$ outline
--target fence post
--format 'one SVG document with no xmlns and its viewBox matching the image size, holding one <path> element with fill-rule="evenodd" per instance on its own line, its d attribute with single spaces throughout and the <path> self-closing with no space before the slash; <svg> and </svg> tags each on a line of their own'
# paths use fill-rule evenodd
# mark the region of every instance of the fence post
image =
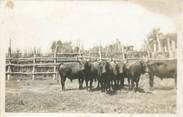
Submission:
<svg viewBox="0 0 183 117">
<path fill-rule="evenodd" d="M 8 66 L 7 79 L 8 80 L 10 80 L 11 74 L 10 75 L 11 71 L 11 56 L 9 56 Z"/>
<path fill-rule="evenodd" d="M 10 37 L 9 42 L 8 55 L 9 60 L 8 61 L 8 67 L 7 76 L 7 80 L 10 80 L 11 74 L 10 75 L 11 71 L 11 52 L 12 54 L 11 49 L 11 39 Z"/>
<path fill-rule="evenodd" d="M 99 48 L 99 56 L 100 62 L 102 58 L 101 51 L 101 45 Z"/>
<path fill-rule="evenodd" d="M 32 76 L 32 80 L 35 80 L 35 70 L 36 58 L 36 54 L 34 53 L 33 57 L 34 57 L 33 61 L 33 65 Z"/>
<path fill-rule="evenodd" d="M 56 70 L 57 57 L 56 50 L 54 53 L 54 69 L 53 80 L 57 79 L 56 78 L 57 73 Z"/>
</svg>

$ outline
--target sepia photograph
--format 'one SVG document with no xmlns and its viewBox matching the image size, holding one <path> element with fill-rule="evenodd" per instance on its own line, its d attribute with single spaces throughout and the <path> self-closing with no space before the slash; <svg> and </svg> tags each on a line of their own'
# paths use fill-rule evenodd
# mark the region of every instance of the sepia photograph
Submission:
<svg viewBox="0 0 183 117">
<path fill-rule="evenodd" d="M 180 23 L 183 1 L 179 0 L 132 0 L 110 1 L 67 1 L 47 0 L 39 1 L 33 0 L 29 1 L 23 0 L 0 0 L 0 27 L 4 28 L 0 31 L 1 39 L 1 60 L 2 64 L 1 73 L 1 100 L 1 113 L 46 113 L 70 113 L 74 114 L 78 113 L 103 114 L 111 113 L 116 114 L 167 114 L 176 115 L 180 106 L 177 106 L 179 97 L 177 97 L 179 80 L 177 80 L 179 76 L 177 72 L 181 49 L 179 49 L 180 43 L 179 38 Z"/>
</svg>

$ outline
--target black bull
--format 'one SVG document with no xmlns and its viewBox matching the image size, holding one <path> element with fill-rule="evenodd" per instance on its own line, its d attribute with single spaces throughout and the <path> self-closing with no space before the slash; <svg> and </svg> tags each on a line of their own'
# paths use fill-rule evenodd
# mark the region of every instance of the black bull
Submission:
<svg viewBox="0 0 183 117">
<path fill-rule="evenodd" d="M 65 82 L 66 78 L 70 79 L 71 81 L 75 79 L 78 79 L 79 83 L 79 87 L 81 90 L 83 82 L 84 80 L 86 83 L 86 88 L 88 91 L 88 82 L 91 82 L 89 83 L 90 85 L 90 89 L 92 89 L 92 84 L 93 80 L 97 80 L 99 81 L 101 74 L 100 66 L 100 62 L 96 62 L 82 61 L 77 61 L 79 62 L 75 62 L 63 63 L 59 64 L 58 69 L 60 76 L 62 88 L 64 91 L 65 87 Z M 99 87 L 99 82 L 98 85 Z"/>
<path fill-rule="evenodd" d="M 63 90 L 65 90 L 65 84 L 66 78 L 70 79 L 71 81 L 75 79 L 78 79 L 79 83 L 79 88 L 82 88 L 82 84 L 84 79 L 84 64 L 81 62 L 70 62 L 66 63 L 63 63 L 59 64 L 58 69 L 60 76 L 61 83 L 62 89 Z"/>
<path fill-rule="evenodd" d="M 149 83 L 150 87 L 153 87 L 153 84 L 154 76 L 156 76 L 162 79 L 167 78 L 174 78 L 175 80 L 175 85 L 176 87 L 177 77 L 177 61 L 175 60 L 157 60 L 159 61 L 155 60 L 157 61 L 150 61 L 147 63 L 149 74 L 150 80 L 149 80 L 150 82 Z"/>
<path fill-rule="evenodd" d="M 95 62 L 86 61 L 84 65 L 84 74 L 86 85 L 86 89 L 88 89 L 88 84 L 90 84 L 90 89 L 92 89 L 92 86 L 93 80 L 98 80 L 98 86 L 96 87 L 100 88 L 101 87 L 103 89 L 109 89 L 111 85 L 117 86 L 119 84 L 124 84 L 124 72 L 125 72 L 124 68 L 124 64 L 123 62 L 119 62 L 117 63 L 113 61 L 109 62 L 105 61 Z"/>
<path fill-rule="evenodd" d="M 92 62 L 86 61 L 84 65 L 84 75 L 86 84 L 86 88 L 88 91 L 88 82 L 90 82 L 90 89 L 91 91 L 92 87 L 93 80 L 98 80 L 98 86 L 99 88 L 99 83 L 101 75 L 101 71 L 100 62 Z"/>
<path fill-rule="evenodd" d="M 124 84 L 124 78 L 126 74 L 125 73 L 125 64 L 122 62 L 106 61 L 104 61 L 100 63 L 101 73 L 100 82 L 102 91 L 105 91 L 118 88 L 121 84 L 122 87 Z"/>
<path fill-rule="evenodd" d="M 113 79 L 117 79 L 115 78 L 117 75 L 116 68 L 114 67 L 116 67 L 115 63 L 111 62 L 108 62 L 104 61 L 100 63 L 101 67 L 101 76 L 100 80 L 101 86 L 102 91 L 106 91 L 111 89 L 111 84 Z"/>
<path fill-rule="evenodd" d="M 127 63 L 125 67 L 126 71 L 126 77 L 128 77 L 128 80 L 129 90 L 131 90 L 135 88 L 137 89 L 138 87 L 139 82 L 140 78 L 140 76 L 146 72 L 147 70 L 147 64 L 143 61 L 136 61 L 135 63 L 128 65 L 130 63 Z"/>
<path fill-rule="evenodd" d="M 136 62 L 132 64 L 120 62 L 105 62 L 101 63 L 102 65 L 101 86 L 103 91 L 109 90 L 116 87 L 121 85 L 123 88 L 124 84 L 124 78 L 128 78 L 128 80 L 129 90 L 134 89 L 135 84 L 136 84 L 136 88 L 138 88 L 138 85 L 141 74 L 144 74 L 146 70 L 146 63 L 142 61 L 136 61 Z"/>
<path fill-rule="evenodd" d="M 161 78 L 167 78 L 172 77 L 170 78 L 175 78 L 175 83 L 176 81 L 176 60 L 172 60 L 174 61 L 149 61 L 146 63 L 142 61 L 136 61 L 135 63 L 131 64 L 128 62 L 124 64 L 123 62 L 112 62 L 114 61 L 108 62 L 104 61 L 98 62 L 90 62 L 84 61 L 76 62 L 62 63 L 58 66 L 58 70 L 61 78 L 61 83 L 63 91 L 65 88 L 65 82 L 66 78 L 69 78 L 70 80 L 77 79 L 79 80 L 79 88 L 82 88 L 83 81 L 85 80 L 87 89 L 88 89 L 88 83 L 90 80 L 90 90 L 92 87 L 92 83 L 94 79 L 99 81 L 98 82 L 98 88 L 101 84 L 101 88 L 106 90 L 111 88 L 112 85 L 116 86 L 120 84 L 122 86 L 124 86 L 124 77 L 128 78 L 128 81 L 129 89 L 133 89 L 136 83 L 136 88 L 138 88 L 139 78 L 140 80 L 140 75 L 146 72 L 147 71 L 149 72 L 150 78 L 149 82 L 151 87 L 153 86 L 153 80 L 154 75 L 155 75 Z"/>
</svg>

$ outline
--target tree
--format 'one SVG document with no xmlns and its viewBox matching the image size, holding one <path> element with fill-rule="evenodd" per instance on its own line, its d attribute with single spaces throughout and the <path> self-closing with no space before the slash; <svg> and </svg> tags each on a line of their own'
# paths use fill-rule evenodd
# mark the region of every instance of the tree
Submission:
<svg viewBox="0 0 183 117">
<path fill-rule="evenodd" d="M 165 34 L 161 33 L 159 28 L 156 28 L 152 30 L 147 37 L 147 40 L 145 42 L 147 51 L 149 52 L 153 52 L 154 55 L 157 51 L 157 50 L 163 54 L 169 54 L 169 56 L 172 56 L 172 49 L 175 50 L 176 46 L 176 33 L 169 33 Z M 165 52 L 169 51 L 168 52 L 168 53 Z"/>
<path fill-rule="evenodd" d="M 160 29 L 158 28 L 156 28 L 152 30 L 149 34 L 147 38 L 147 41 L 150 47 L 151 51 L 153 51 L 156 52 L 158 48 L 161 48 L 157 46 L 160 46 L 160 41 L 158 40 L 157 39 L 158 34 L 160 34 Z M 152 50 L 152 49 L 153 49 L 154 50 Z"/>
<path fill-rule="evenodd" d="M 57 40 L 59 41 L 53 41 L 51 47 L 51 51 L 54 52 L 56 51 L 57 48 L 57 52 L 59 50 L 60 51 L 63 45 L 61 40 Z"/>
<path fill-rule="evenodd" d="M 64 45 L 61 40 L 58 40 L 56 43 L 56 50 L 57 48 L 56 52 L 61 53 L 62 53 L 62 49 Z"/>
<path fill-rule="evenodd" d="M 72 46 L 72 42 L 63 42 L 60 40 L 56 41 L 53 41 L 52 45 L 51 46 L 52 53 L 53 52 L 57 51 L 55 52 L 59 53 L 72 53 L 73 51 Z"/>
<path fill-rule="evenodd" d="M 165 36 L 165 38 L 170 40 L 171 42 L 171 46 L 174 51 L 177 47 L 177 33 L 167 33 Z"/>
<path fill-rule="evenodd" d="M 168 48 L 167 46 L 168 49 L 169 55 L 171 57 L 175 57 L 176 53 L 177 43 L 177 34 L 175 33 L 167 33 L 165 36 L 167 40 L 166 40 Z"/>
<path fill-rule="evenodd" d="M 51 47 L 51 51 L 54 52 L 56 48 L 57 42 L 55 41 L 53 41 Z"/>
</svg>

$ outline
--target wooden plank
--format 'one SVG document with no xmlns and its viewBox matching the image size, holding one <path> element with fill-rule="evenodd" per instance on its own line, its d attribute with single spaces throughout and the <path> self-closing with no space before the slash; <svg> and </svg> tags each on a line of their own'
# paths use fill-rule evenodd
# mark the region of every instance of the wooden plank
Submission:
<svg viewBox="0 0 183 117">
<path fill-rule="evenodd" d="M 39 74 L 55 74 L 57 72 L 34 72 L 36 73 L 28 72 L 6 72 L 6 74 L 15 74 L 26 75 Z"/>
<path fill-rule="evenodd" d="M 54 61 L 54 59 L 69 59 L 67 58 L 72 59 L 76 59 L 79 57 L 34 57 L 36 58 L 32 57 L 30 58 L 6 58 L 6 61 L 12 60 L 13 61 L 29 61 L 27 60 L 31 61 L 35 59 L 39 61 L 41 61 L 41 59 L 44 60 L 49 60 Z"/>
<path fill-rule="evenodd" d="M 160 59 L 155 59 L 151 58 L 146 60 L 157 61 L 166 61 L 173 60 L 177 60 L 177 58 L 172 58 Z"/>
<path fill-rule="evenodd" d="M 36 72 L 33 74 L 55 74 L 57 72 Z"/>
<path fill-rule="evenodd" d="M 54 66 L 36 66 L 36 68 L 54 68 Z"/>
<path fill-rule="evenodd" d="M 83 54 L 75 53 L 55 53 L 58 55 L 81 55 Z"/>
<path fill-rule="evenodd" d="M 10 66 L 21 67 L 30 67 L 35 66 L 38 67 L 36 66 L 41 67 L 52 66 L 59 65 L 60 62 L 77 62 L 77 60 L 71 60 L 73 61 L 69 60 L 64 60 L 62 61 L 58 60 L 57 63 L 36 63 L 32 64 L 34 63 L 26 64 L 15 64 L 7 63 L 6 66 Z M 157 59 L 157 61 L 162 60 L 176 60 L 176 58 L 172 58 L 162 59 L 158 59 L 148 58 L 150 59 L 142 58 L 143 59 L 139 58 L 129 58 L 126 60 L 152 60 L 156 61 Z M 88 58 L 93 59 L 91 58 L 95 59 L 99 59 L 99 57 L 86 57 L 84 58 Z M 120 61 L 125 61 L 122 59 L 116 59 L 114 58 L 113 60 Z M 100 58 L 103 60 L 111 60 L 110 58 Z"/>
<path fill-rule="evenodd" d="M 33 63 L 29 64 L 6 64 L 6 66 L 10 66 L 21 67 L 30 67 L 34 66 L 39 67 L 49 67 L 61 64 L 59 63 L 38 63 L 32 64 Z M 63 62 L 79 62 L 77 61 L 60 61 Z"/>
<path fill-rule="evenodd" d="M 14 74 L 27 75 L 32 75 L 32 73 L 30 72 L 6 72 L 6 74 Z"/>
<path fill-rule="evenodd" d="M 28 57 L 30 58 L 6 58 L 6 60 L 33 60 L 35 58 L 32 57 Z"/>
</svg>

